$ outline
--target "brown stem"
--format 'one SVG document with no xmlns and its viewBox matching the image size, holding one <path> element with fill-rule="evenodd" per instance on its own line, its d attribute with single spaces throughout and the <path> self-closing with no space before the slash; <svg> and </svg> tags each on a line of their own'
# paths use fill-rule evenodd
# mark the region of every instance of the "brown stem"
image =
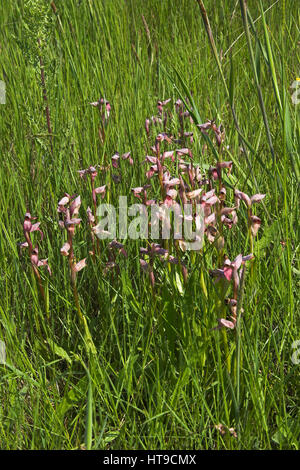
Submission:
<svg viewBox="0 0 300 470">
<path fill-rule="evenodd" d="M 97 208 L 96 195 L 94 185 L 94 180 L 92 176 L 91 178 L 92 194 L 94 214 L 95 222 L 96 220 L 97 212 Z M 100 252 L 100 245 L 98 237 L 97 236 L 96 243 L 95 242 L 95 237 L 94 240 L 94 252 L 97 253 L 97 256 Z"/>
<path fill-rule="evenodd" d="M 73 238 L 72 234 L 68 229 L 68 242 L 70 246 L 69 253 L 69 262 L 71 277 L 71 281 L 73 292 L 76 308 L 77 310 L 80 323 L 83 324 L 84 322 L 83 316 L 80 307 L 79 298 L 76 283 L 76 274 L 74 260 L 73 242 Z"/>
<path fill-rule="evenodd" d="M 253 236 L 251 228 L 251 223 L 252 209 L 250 208 L 248 208 L 247 217 L 248 215 L 248 230 L 250 245 L 250 253 L 253 253 L 254 249 L 254 243 Z M 250 266 L 251 280 L 253 280 L 254 270 L 253 272 L 254 267 L 253 260 L 250 260 L 251 265 Z"/>
<path fill-rule="evenodd" d="M 40 292 L 44 302 L 45 302 L 46 305 L 46 298 L 42 282 L 39 272 L 36 266 L 32 265 L 33 267 L 34 272 L 37 279 L 38 284 Z"/>
<path fill-rule="evenodd" d="M 31 263 L 35 277 L 36 277 L 40 292 L 44 302 L 46 306 L 46 298 L 42 283 L 42 281 L 39 272 L 37 268 L 31 260 L 31 262 Z M 33 246 L 29 234 L 25 229 L 24 232 L 25 238 L 28 244 L 28 250 L 30 261 L 31 259 L 33 250 Z"/>
</svg>

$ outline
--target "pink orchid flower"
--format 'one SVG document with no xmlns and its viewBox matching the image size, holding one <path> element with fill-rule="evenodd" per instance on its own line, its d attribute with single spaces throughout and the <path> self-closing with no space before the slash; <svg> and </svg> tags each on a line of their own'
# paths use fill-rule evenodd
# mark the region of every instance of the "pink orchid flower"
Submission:
<svg viewBox="0 0 300 470">
<path fill-rule="evenodd" d="M 237 208 L 239 208 L 239 201 L 242 200 L 246 203 L 247 207 L 249 208 L 251 207 L 253 203 L 257 203 L 261 202 L 261 200 L 265 198 L 266 194 L 256 194 L 250 198 L 247 194 L 240 191 L 236 189 L 234 194 L 235 196 L 235 203 Z"/>
</svg>

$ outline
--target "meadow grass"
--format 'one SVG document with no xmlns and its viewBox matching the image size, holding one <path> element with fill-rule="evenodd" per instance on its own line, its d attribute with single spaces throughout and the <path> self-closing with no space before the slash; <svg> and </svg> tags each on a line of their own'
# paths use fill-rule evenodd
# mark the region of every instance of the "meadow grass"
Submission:
<svg viewBox="0 0 300 470">
<path fill-rule="evenodd" d="M 7 362 L 0 365 L 0 449 L 299 449 L 299 365 L 292 361 L 293 343 L 299 339 L 299 189 L 300 107 L 292 103 L 290 86 L 299 75 L 300 10 L 297 0 L 248 2 L 248 12 L 243 1 L 203 1 L 211 30 L 197 0 L 145 0 L 56 0 L 54 11 L 46 1 L 6 1 L 0 3 L 0 79 L 6 83 L 6 104 L 0 105 L 0 208 L 1 212 L 0 277 L 0 338 L 6 345 Z M 142 162 L 152 146 L 144 130 L 145 119 L 156 113 L 156 100 L 184 98 L 200 122 L 213 118 L 225 127 L 225 159 L 233 161 L 233 172 L 227 183 L 249 194 L 264 193 L 266 197 L 256 210 L 263 223 L 254 242 L 255 267 L 246 269 L 243 296 L 243 311 L 236 330 L 213 330 L 220 316 L 216 288 L 208 272 L 214 268 L 215 253 L 208 243 L 205 252 L 188 255 L 189 278 L 186 284 L 163 265 L 157 267 L 157 286 L 154 291 L 140 267 L 139 249 L 145 242 L 126 240 L 127 259 L 118 254 L 118 272 L 104 272 L 108 254 L 107 243 L 101 242 L 101 255 L 76 276 L 81 311 L 86 321 L 97 354 L 91 354 L 84 329 L 78 320 L 68 263 L 59 251 L 66 239 L 58 224 L 57 202 L 67 193 L 81 195 L 83 213 L 92 204 L 90 186 L 79 178 L 77 171 L 92 165 L 109 165 L 114 152 L 131 152 L 135 164 L 121 161 L 119 171 L 98 172 L 98 185 L 107 185 L 106 201 L 115 202 L 119 193 L 130 197 L 130 188 L 146 184 Z M 47 258 L 53 275 L 39 269 L 46 297 L 42 299 L 27 255 L 17 245 L 24 240 L 22 225 L 26 211 L 37 217 L 45 236 L 40 245 L 40 258 Z M 251 252 L 246 211 L 239 212 L 240 226 L 228 232 L 225 249 L 230 259 Z M 194 140 L 192 147 L 195 162 L 205 169 L 215 164 L 215 155 L 201 133 L 193 124 Z M 103 143 L 99 136 L 100 117 L 98 110 L 89 105 L 104 96 L 112 105 Z M 89 232 L 83 223 L 76 231 L 74 242 L 78 259 L 84 258 L 92 248 Z M 49 133 L 44 106 L 49 105 L 52 138 Z M 40 55 L 44 62 L 45 90 L 41 81 Z M 42 50 L 36 46 L 39 33 L 43 40 Z M 119 184 L 113 181 L 114 172 L 122 176 Z"/>
</svg>

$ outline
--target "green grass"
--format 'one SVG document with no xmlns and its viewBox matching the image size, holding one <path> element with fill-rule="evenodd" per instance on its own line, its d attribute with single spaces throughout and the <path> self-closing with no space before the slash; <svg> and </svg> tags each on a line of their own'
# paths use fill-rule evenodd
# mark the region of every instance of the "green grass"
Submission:
<svg viewBox="0 0 300 470">
<path fill-rule="evenodd" d="M 30 20 L 29 3 L 4 1 L 0 6 L 0 79 L 6 82 L 7 103 L 0 106 L 0 225 L 0 339 L 6 343 L 7 363 L 0 366 L 0 449 L 247 449 L 299 449 L 299 365 L 292 363 L 292 343 L 299 339 L 299 190 L 300 108 L 292 103 L 290 86 L 299 74 L 300 9 L 297 0 L 249 2 L 249 11 L 242 18 L 243 1 L 204 1 L 216 48 L 214 55 L 196 0 L 145 0 L 55 0 L 57 14 L 49 8 L 49 22 L 36 10 Z M 98 354 L 87 353 L 86 338 L 77 319 L 67 260 L 59 254 L 65 238 L 58 225 L 57 203 L 65 192 L 82 195 L 81 217 L 92 202 L 88 186 L 80 180 L 76 171 L 96 164 L 107 165 L 113 153 L 131 151 L 135 164 L 121 161 L 121 183 L 113 183 L 111 171 L 98 173 L 97 183 L 108 186 L 106 201 L 115 202 L 119 194 L 128 195 L 131 204 L 130 188 L 146 183 L 142 161 L 151 152 L 144 128 L 145 118 L 155 114 L 157 99 L 189 97 L 194 100 L 193 112 L 203 121 L 214 118 L 225 127 L 227 152 L 223 158 L 234 162 L 230 184 L 249 194 L 266 193 L 265 201 L 254 209 L 263 222 L 254 245 L 254 269 L 247 268 L 238 338 L 229 330 L 225 332 L 232 368 L 229 374 L 222 332 L 212 330 L 220 316 L 215 289 L 208 270 L 215 267 L 215 253 L 207 243 L 206 254 L 187 255 L 190 279 L 183 287 L 178 276 L 159 265 L 156 272 L 158 283 L 154 296 L 147 278 L 140 270 L 139 249 L 145 242 L 126 240 L 128 259 L 118 256 L 119 274 L 104 274 L 104 263 L 109 258 L 105 242 L 101 243 L 101 257 L 78 274 L 79 300 Z M 26 252 L 19 254 L 18 243 L 24 241 L 22 226 L 26 209 L 40 221 L 45 237 L 40 246 L 40 258 L 48 258 L 52 276 L 40 269 L 49 307 L 41 301 Z M 30 21 L 41 31 L 47 26 L 43 56 L 53 135 L 53 154 L 50 147 L 36 47 L 36 32 Z M 246 211 L 239 211 L 239 225 L 228 233 L 225 249 L 230 259 L 249 252 Z M 113 105 L 103 146 L 99 138 L 99 112 L 88 104 L 102 95 Z M 203 154 L 204 137 L 192 126 L 196 136 L 192 148 L 195 162 L 205 169 L 216 162 L 210 145 Z M 84 223 L 73 238 L 78 259 L 86 257 L 92 245 Z M 214 429 L 219 423 L 238 432 L 237 438 Z"/>
</svg>

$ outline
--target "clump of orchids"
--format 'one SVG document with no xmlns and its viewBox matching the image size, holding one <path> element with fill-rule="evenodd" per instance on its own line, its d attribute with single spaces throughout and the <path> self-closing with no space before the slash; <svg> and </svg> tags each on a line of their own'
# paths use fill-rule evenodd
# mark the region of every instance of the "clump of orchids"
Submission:
<svg viewBox="0 0 300 470">
<path fill-rule="evenodd" d="M 203 244 L 195 251 L 205 258 L 204 247 L 211 244 L 214 249 L 213 264 L 209 274 L 220 287 L 218 291 L 223 307 L 226 303 L 230 309 L 230 318 L 219 318 L 216 329 L 225 328 L 232 329 L 236 328 L 241 274 L 247 261 L 253 266 L 254 253 L 254 241 L 262 222 L 254 211 L 254 207 L 265 198 L 265 194 L 258 193 L 250 196 L 229 184 L 234 161 L 222 161 L 222 155 L 224 150 L 225 130 L 212 119 L 196 126 L 198 132 L 214 148 L 214 142 L 218 149 L 213 153 L 218 157 L 216 163 L 204 173 L 199 163 L 194 163 L 194 156 L 188 142 L 192 144 L 195 139 L 194 131 L 188 127 L 194 124 L 191 111 L 187 110 L 181 99 L 174 102 L 174 109 L 170 108 L 171 99 L 164 99 L 157 102 L 157 115 L 146 119 L 147 153 L 142 163 L 144 170 L 139 186 L 130 189 L 131 195 L 143 202 L 144 208 L 155 205 L 159 207 L 158 220 L 166 222 L 166 209 L 173 209 L 174 214 L 187 204 L 193 209 L 189 213 L 185 213 L 180 217 L 191 222 L 193 227 L 198 227 L 201 221 L 195 207 L 200 206 L 203 213 Z M 84 221 L 78 216 L 81 205 L 81 196 L 65 193 L 58 203 L 57 211 L 60 217 L 59 224 L 66 234 L 66 239 L 60 250 L 61 254 L 68 259 L 72 286 L 79 318 L 88 333 L 85 318 L 80 308 L 76 282 L 78 273 L 86 267 L 89 256 L 94 263 L 97 257 L 103 261 L 104 251 L 108 256 L 108 260 L 101 264 L 103 275 L 114 270 L 119 273 L 117 256 L 120 254 L 129 261 L 125 247 L 119 240 L 109 240 L 105 250 L 100 251 L 100 243 L 97 234 L 97 196 L 104 198 L 112 185 L 120 183 L 124 175 L 124 164 L 129 169 L 137 164 L 130 151 L 123 153 L 116 152 L 107 160 L 105 167 L 96 164 L 78 172 L 81 179 L 88 182 L 91 190 L 91 207 L 87 206 L 85 223 L 89 228 L 93 247 L 85 258 L 77 260 L 74 251 L 74 238 L 76 230 Z M 167 239 L 159 236 L 157 241 L 150 240 L 146 247 L 140 247 L 140 269 L 148 276 L 153 292 L 157 288 L 159 276 L 156 269 L 157 263 L 165 265 L 170 272 L 173 268 L 181 277 L 183 284 L 187 284 L 189 277 L 188 264 L 197 262 L 195 256 L 188 256 L 187 249 L 189 241 L 188 236 L 182 235 Z M 228 232 L 238 224 L 238 212 L 244 204 L 247 211 L 247 231 L 250 248 L 248 254 L 244 255 L 240 253 L 231 261 L 226 253 L 226 240 Z M 27 211 L 23 225 L 25 240 L 20 247 L 27 248 L 34 274 L 37 280 L 42 297 L 46 299 L 39 268 L 46 266 L 51 274 L 47 259 L 40 260 L 38 256 L 38 246 L 33 244 L 31 237 L 32 232 L 39 232 L 43 238 L 39 223 L 31 223 L 35 219 Z M 104 130 L 111 111 L 111 104 L 102 98 L 90 105 L 99 109 L 101 120 L 100 138 L 104 141 Z M 98 186 L 95 182 L 100 171 L 110 171 L 110 180 L 108 186 L 104 184 Z M 170 130 L 177 118 L 178 125 L 178 135 L 174 136 Z M 229 286 L 233 289 L 226 299 L 225 294 Z M 201 282 L 204 290 L 208 290 L 204 284 L 202 272 Z M 156 197 L 150 195 L 153 190 Z M 154 145 L 150 144 L 154 137 Z M 153 223 L 148 221 L 149 227 Z"/>
<path fill-rule="evenodd" d="M 40 222 L 32 223 L 33 220 L 36 220 L 36 217 L 32 217 L 30 212 L 26 212 L 23 223 L 23 230 L 25 241 L 19 244 L 20 248 L 28 248 L 28 253 L 33 271 L 35 277 L 37 281 L 42 299 L 46 304 L 46 299 L 45 292 L 42 281 L 39 271 L 38 267 L 46 267 L 51 276 L 51 270 L 48 264 L 48 259 L 39 260 L 39 251 L 38 244 L 34 245 L 32 238 L 32 232 L 39 232 L 41 236 L 41 242 L 45 236 L 40 228 Z"/>
<path fill-rule="evenodd" d="M 180 99 L 175 102 L 175 114 L 178 118 L 179 124 L 179 138 L 175 139 L 173 135 L 167 132 L 168 124 L 174 117 L 172 111 L 167 109 L 170 99 L 157 101 L 158 115 L 146 119 L 145 128 L 148 140 L 158 127 L 164 130 L 156 135 L 154 145 L 150 148 L 153 154 L 145 156 L 144 165 L 146 163 L 145 180 L 157 178 L 161 198 L 158 202 L 148 197 L 150 185 L 143 181 L 143 185 L 132 189 L 134 196 L 139 197 L 145 205 L 159 204 L 161 209 L 160 220 L 164 219 L 164 208 L 173 208 L 174 212 L 188 203 L 201 205 L 204 216 L 204 233 L 207 243 L 214 245 L 218 254 L 216 268 L 211 270 L 210 275 L 222 285 L 219 291 L 221 298 L 231 283 L 233 287 L 232 297 L 224 300 L 230 308 L 231 315 L 229 320 L 225 318 L 219 318 L 217 329 L 224 328 L 234 329 L 237 321 L 237 308 L 240 279 L 240 272 L 245 263 L 254 259 L 254 239 L 261 225 L 261 220 L 253 211 L 253 206 L 265 199 L 265 194 L 256 194 L 251 197 L 238 189 L 234 188 L 234 205 L 226 204 L 228 186 L 225 182 L 231 173 L 233 165 L 233 161 L 223 161 L 221 157 L 224 150 L 225 132 L 221 125 L 217 126 L 214 120 L 208 120 L 204 123 L 195 125 L 207 139 L 212 134 L 217 146 L 218 160 L 215 165 L 210 167 L 207 174 L 203 174 L 199 164 L 194 164 L 192 150 L 186 147 L 170 150 L 165 146 L 185 142 L 188 138 L 192 144 L 194 137 L 193 132 L 187 128 L 188 124 L 193 123 L 193 118 Z M 155 258 L 174 264 L 180 265 L 184 281 L 188 280 L 188 272 L 179 249 L 184 252 L 186 247 L 186 239 L 181 239 L 174 242 L 174 247 L 177 257 L 172 256 L 172 245 L 166 247 L 163 243 L 151 245 L 141 249 L 142 257 L 140 261 L 142 269 L 149 277 L 152 288 L 155 284 Z M 241 202 L 245 203 L 247 210 L 247 220 L 248 238 L 250 242 L 250 254 L 244 255 L 238 254 L 232 262 L 225 253 L 225 232 L 238 224 L 238 212 Z M 196 227 L 198 222 L 195 210 L 193 214 L 183 215 L 184 219 L 190 217 Z M 223 171 L 228 172 L 225 179 Z"/>
</svg>

